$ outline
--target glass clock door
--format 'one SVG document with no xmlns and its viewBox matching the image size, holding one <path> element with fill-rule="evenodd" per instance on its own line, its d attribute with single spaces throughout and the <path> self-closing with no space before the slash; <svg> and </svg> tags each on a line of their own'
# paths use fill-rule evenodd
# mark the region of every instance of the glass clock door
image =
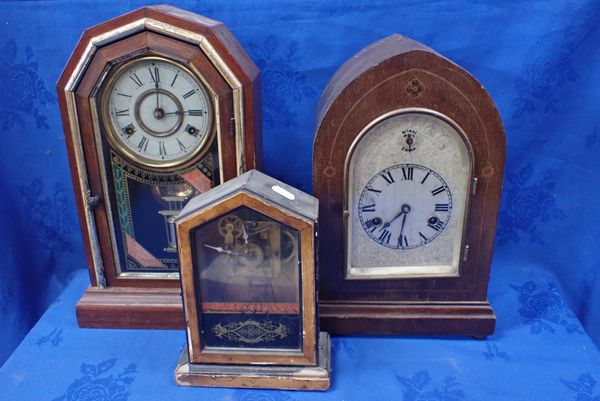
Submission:
<svg viewBox="0 0 600 401">
<path fill-rule="evenodd" d="M 195 285 L 198 294 L 198 305 L 201 342 L 203 349 L 225 348 L 237 348 L 245 350 L 262 349 L 289 351 L 301 351 L 303 340 L 301 295 L 300 290 L 300 232 L 278 222 L 245 206 L 241 206 L 195 229 L 191 234 L 192 253 Z"/>
<path fill-rule="evenodd" d="M 463 236 L 463 230 L 467 209 L 468 190 L 470 186 L 472 167 L 470 147 L 459 127 L 443 116 L 433 112 L 418 110 L 401 110 L 386 115 L 370 124 L 358 137 L 347 161 L 348 170 L 347 193 L 347 279 L 358 278 L 362 279 L 443 276 L 457 276 Z"/>
</svg>

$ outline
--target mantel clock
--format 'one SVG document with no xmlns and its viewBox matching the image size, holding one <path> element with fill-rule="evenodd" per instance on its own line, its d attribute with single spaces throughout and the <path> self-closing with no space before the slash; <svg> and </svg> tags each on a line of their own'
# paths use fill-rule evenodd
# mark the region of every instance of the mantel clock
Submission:
<svg viewBox="0 0 600 401">
<path fill-rule="evenodd" d="M 460 67 L 423 45 L 400 35 L 394 35 L 374 44 L 360 52 L 338 70 L 323 93 L 319 106 L 313 160 L 313 186 L 315 195 L 321 200 L 320 235 L 323 246 L 319 254 L 321 317 L 323 327 L 333 333 L 395 333 L 487 335 L 494 331 L 495 317 L 486 297 L 505 156 L 505 137 L 500 117 L 490 96 L 476 79 Z"/>
<path fill-rule="evenodd" d="M 153 6 L 140 9 L 93 27 L 84 32 L 57 85 L 68 151 L 91 280 L 91 286 L 77 305 L 78 323 L 85 327 L 129 327 L 172 328 L 184 326 L 179 283 L 179 264 L 174 218 L 192 197 L 260 165 L 260 140 L 258 88 L 258 70 L 225 26 L 220 22 L 169 6 Z"/>
<path fill-rule="evenodd" d="M 177 384 L 184 385 L 321 390 L 329 388 L 329 336 L 318 331 L 316 303 L 316 273 L 315 252 L 317 240 L 315 227 L 318 215 L 318 201 L 311 196 L 253 170 L 192 199 L 176 219 L 184 305 L 187 328 L 187 344 L 175 373 Z"/>
</svg>

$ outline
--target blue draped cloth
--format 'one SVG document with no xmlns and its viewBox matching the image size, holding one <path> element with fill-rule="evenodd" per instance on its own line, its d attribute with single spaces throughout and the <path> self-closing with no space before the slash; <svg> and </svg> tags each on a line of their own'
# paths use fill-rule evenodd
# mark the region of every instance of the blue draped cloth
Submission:
<svg viewBox="0 0 600 401">
<path fill-rule="evenodd" d="M 321 92 L 337 68 L 360 49 L 390 34 L 400 33 L 428 45 L 471 72 L 486 87 L 496 101 L 506 127 L 508 151 L 501 209 L 497 234 L 493 280 L 504 274 L 502 285 L 491 287 L 500 293 L 519 294 L 520 301 L 498 310 L 499 328 L 510 314 L 523 317 L 514 330 L 530 330 L 540 336 L 581 336 L 584 330 L 597 345 L 600 340 L 600 267 L 599 235 L 600 231 L 600 157 L 600 71 L 600 2 L 591 0 L 542 2 L 341 0 L 326 1 L 210 1 L 177 1 L 177 6 L 224 21 L 262 71 L 265 172 L 310 193 L 312 145 L 316 105 Z M 83 29 L 151 2 L 61 1 L 0 1 L 0 169 L 3 194 L 0 198 L 0 254 L 4 255 L 0 269 L 0 316 L 3 330 L 0 340 L 0 364 L 8 357 L 52 301 L 62 292 L 74 274 L 81 280 L 85 263 L 55 90 L 56 82 Z M 565 387 L 598 394 L 591 384 L 600 379 L 599 369 L 589 378 L 583 368 L 561 376 Z M 400 372 L 397 381 L 414 393 L 429 386 L 435 372 Z M 101 355 L 89 357 L 80 375 L 91 375 L 92 370 L 122 372 L 121 360 L 100 367 Z M 435 389 L 454 387 L 440 372 Z M 427 341 L 407 340 L 398 346 L 428 347 Z M 355 340 L 369 347 L 378 348 L 374 339 Z M 337 340 L 338 353 L 343 352 L 347 340 Z M 459 353 L 465 341 L 447 347 Z M 480 344 L 496 354 L 494 342 Z M 557 308 L 575 316 L 565 320 Z M 590 342 L 585 350 L 578 353 L 595 352 Z M 533 272 L 543 280 L 526 277 Z"/>
</svg>

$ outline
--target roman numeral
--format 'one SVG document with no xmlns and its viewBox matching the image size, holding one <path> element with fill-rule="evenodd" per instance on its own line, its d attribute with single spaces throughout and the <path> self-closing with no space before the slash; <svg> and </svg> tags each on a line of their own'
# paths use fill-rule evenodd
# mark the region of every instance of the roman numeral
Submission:
<svg viewBox="0 0 600 401">
<path fill-rule="evenodd" d="M 398 247 L 408 247 L 408 243 L 407 236 L 400 234 L 400 236 L 398 238 Z"/>
<path fill-rule="evenodd" d="M 146 151 L 147 149 L 148 143 L 149 141 L 147 137 L 142 137 L 142 138 L 138 144 L 138 149 L 141 150 Z"/>
<path fill-rule="evenodd" d="M 429 227 L 437 231 L 443 230 L 444 224 L 442 221 L 438 220 L 434 224 L 428 223 L 428 225 Z"/>
<path fill-rule="evenodd" d="M 152 81 L 156 83 L 160 83 L 159 70 L 157 66 L 154 66 L 154 74 L 151 68 L 148 68 L 150 75 Z"/>
<path fill-rule="evenodd" d="M 117 92 L 117 95 L 120 96 L 130 98 L 133 96 Z"/>
<path fill-rule="evenodd" d="M 385 179 L 388 184 L 391 184 L 395 182 L 395 181 L 391 173 L 391 171 L 383 171 L 381 174 L 381 176 Z"/>
<path fill-rule="evenodd" d="M 412 167 L 403 167 L 402 170 L 404 180 L 413 180 L 414 168 Z"/>
<path fill-rule="evenodd" d="M 189 110 L 188 113 L 191 116 L 203 116 L 204 112 L 203 110 Z"/>
<path fill-rule="evenodd" d="M 166 150 L 165 143 L 163 142 L 159 142 L 159 154 L 162 156 L 166 156 Z"/>
<path fill-rule="evenodd" d="M 375 204 L 370 204 L 372 205 L 366 205 L 361 207 L 361 211 L 364 212 L 375 212 Z"/>
<path fill-rule="evenodd" d="M 194 90 L 192 90 L 188 92 L 183 95 L 183 98 L 186 99 L 190 97 L 197 91 Z"/>
<path fill-rule="evenodd" d="M 137 75 L 138 74 L 134 73 L 133 74 L 129 76 L 132 80 L 138 87 L 142 87 L 143 85 L 142 81 L 140 79 Z"/>
<path fill-rule="evenodd" d="M 432 195 L 435 196 L 445 191 L 445 188 L 442 186 L 439 187 L 431 191 Z"/>
<path fill-rule="evenodd" d="M 180 149 L 180 150 L 185 151 L 186 151 L 186 148 L 184 144 L 177 138 L 177 141 L 179 145 Z"/>
<path fill-rule="evenodd" d="M 386 229 L 384 229 L 384 230 L 380 235 L 378 239 L 380 242 L 384 242 L 388 244 L 391 238 L 391 232 Z"/>
<path fill-rule="evenodd" d="M 423 234 L 420 232 L 419 233 L 420 237 L 426 242 L 428 242 L 429 239 Z"/>
<path fill-rule="evenodd" d="M 378 193 L 378 194 L 382 192 L 382 191 L 367 187 L 366 189 L 371 192 Z"/>
<path fill-rule="evenodd" d="M 430 174 L 428 171 L 427 173 L 421 181 L 421 185 L 422 184 L 426 181 Z"/>
<path fill-rule="evenodd" d="M 120 110 L 115 112 L 115 115 L 118 116 L 129 116 L 129 109 L 123 109 L 125 110 Z"/>
<path fill-rule="evenodd" d="M 449 211 L 449 204 L 436 204 L 435 207 L 435 211 L 441 211 L 445 212 Z"/>
<path fill-rule="evenodd" d="M 170 85 L 172 88 L 174 84 L 178 77 L 178 73 L 177 72 L 173 79 Z"/>
</svg>

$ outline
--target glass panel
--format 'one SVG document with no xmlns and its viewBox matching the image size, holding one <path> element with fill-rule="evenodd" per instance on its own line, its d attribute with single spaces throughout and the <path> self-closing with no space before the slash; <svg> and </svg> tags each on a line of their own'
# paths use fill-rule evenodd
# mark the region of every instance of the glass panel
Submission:
<svg viewBox="0 0 600 401">
<path fill-rule="evenodd" d="M 457 128 L 440 116 L 424 112 L 408 112 L 392 115 L 371 125 L 355 148 L 349 164 L 348 202 L 349 218 L 347 244 L 347 277 L 361 279 L 446 276 L 456 276 L 458 272 L 471 169 L 470 154 L 464 138 Z"/>
<path fill-rule="evenodd" d="M 242 206 L 195 229 L 191 234 L 193 253 L 195 283 L 197 291 L 201 342 L 205 348 L 271 349 L 297 351 L 302 349 L 302 325 L 300 279 L 300 239 L 299 232 L 247 207 Z"/>
<path fill-rule="evenodd" d="M 114 152 L 110 151 L 110 163 L 107 167 L 112 184 L 109 188 L 112 207 L 112 224 L 115 233 L 116 247 L 121 273 L 179 273 L 179 266 L 174 221 L 175 217 L 190 199 L 197 194 L 202 186 L 209 188 L 218 184 L 218 169 L 215 143 L 211 150 L 195 168 L 186 170 L 185 174 L 177 173 L 160 173 L 144 170 L 129 163 Z"/>
</svg>

